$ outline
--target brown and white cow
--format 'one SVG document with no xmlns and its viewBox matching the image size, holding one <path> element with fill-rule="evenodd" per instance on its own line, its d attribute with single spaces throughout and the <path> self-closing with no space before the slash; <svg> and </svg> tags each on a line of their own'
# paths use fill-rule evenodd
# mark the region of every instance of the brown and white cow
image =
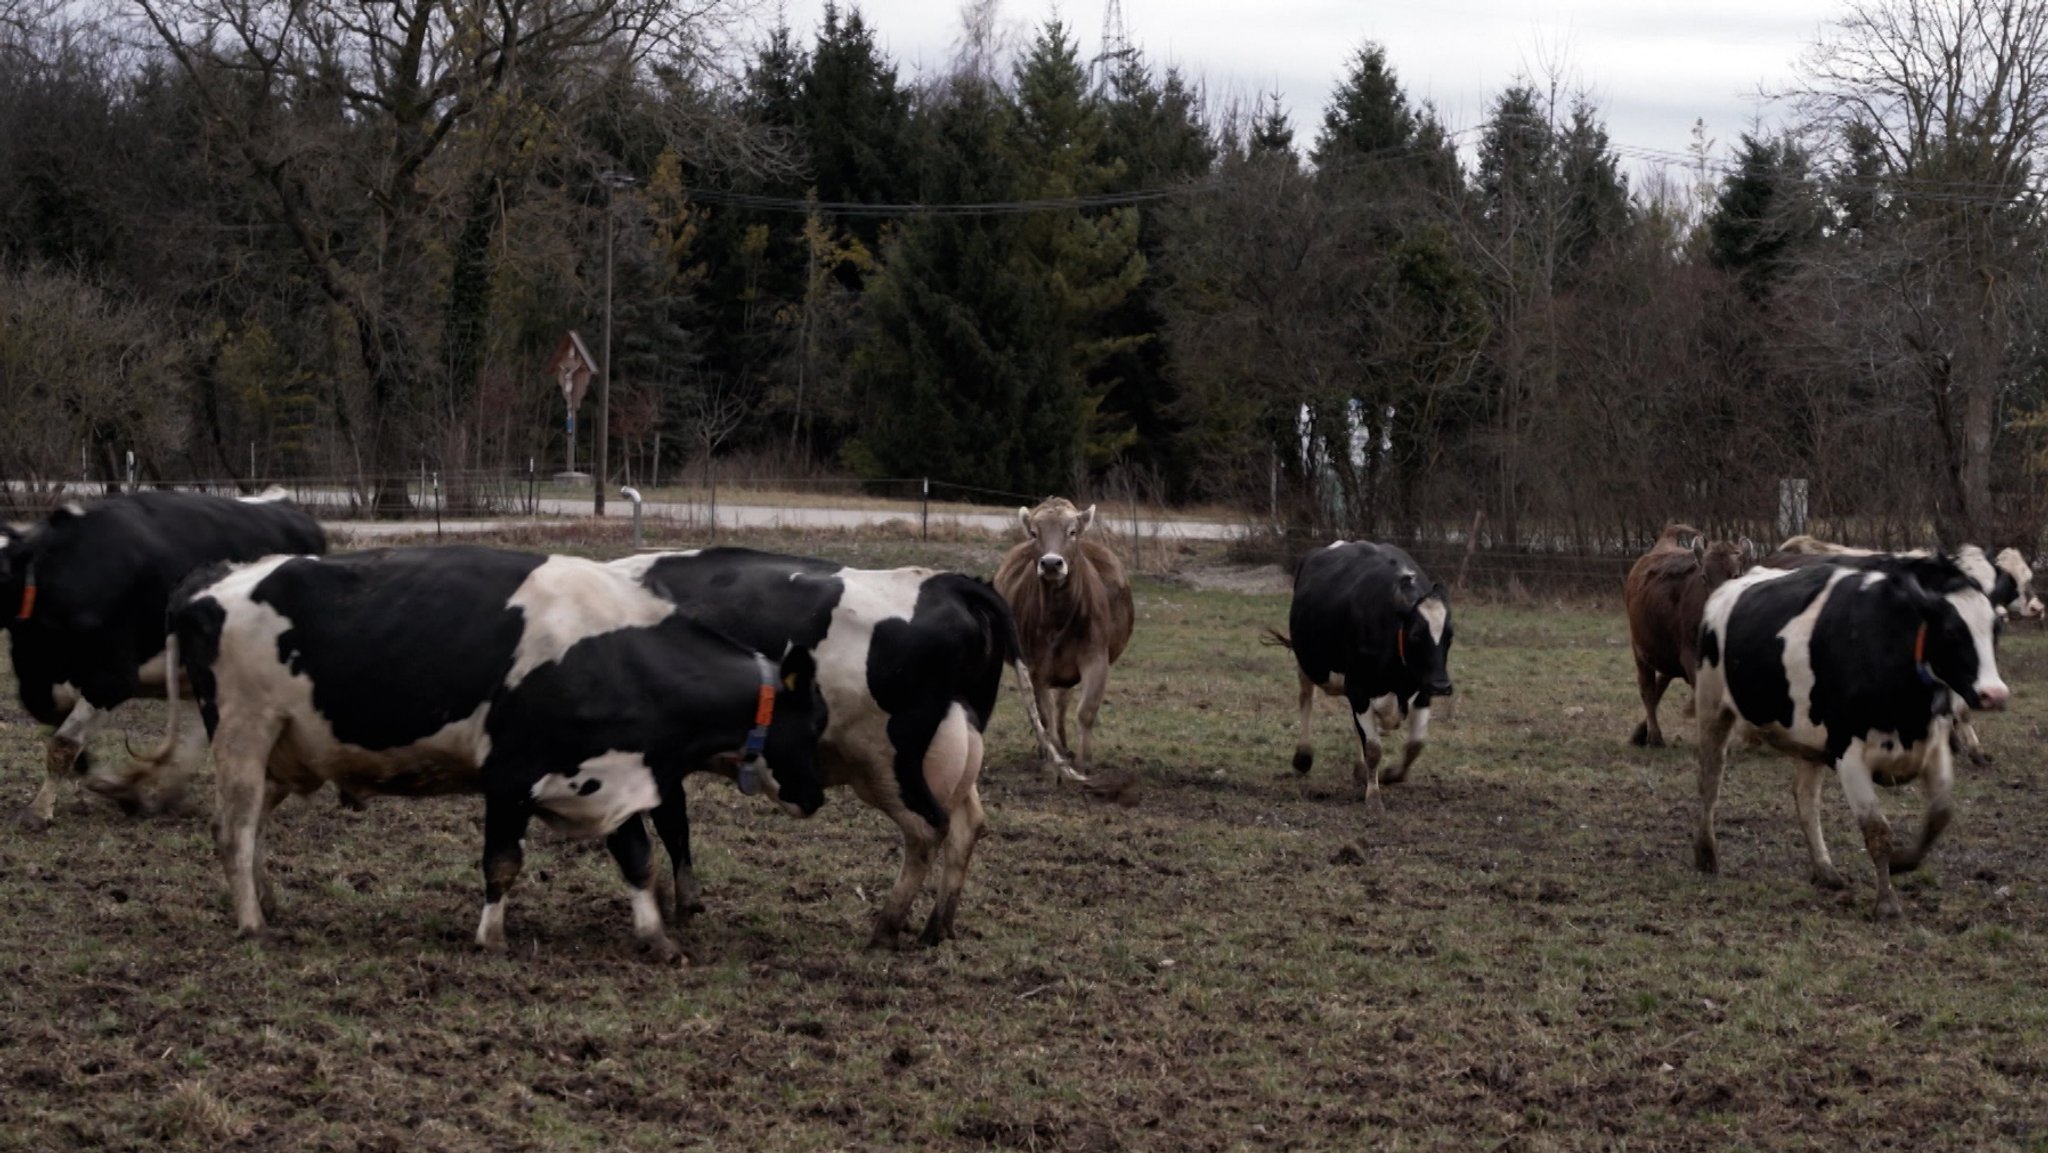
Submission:
<svg viewBox="0 0 2048 1153">
<path fill-rule="evenodd" d="M 1629 738 L 1636 746 L 1663 747 L 1665 743 L 1657 717 L 1658 704 L 1670 684 L 1678 678 L 1693 686 L 1698 660 L 1698 638 L 1703 609 L 1710 592 L 1755 564 L 1755 546 L 1747 540 L 1707 542 L 1703 533 L 1687 524 L 1669 523 L 1651 549 L 1634 563 L 1625 581 L 1625 602 L 1638 685 L 1646 716 Z"/>
<path fill-rule="evenodd" d="M 1041 714 L 1056 728 L 1060 750 L 1073 757 L 1076 769 L 1085 772 L 1091 760 L 1092 733 L 1106 688 L 1109 667 L 1123 654 L 1133 632 L 1135 615 L 1132 594 L 1120 561 L 1110 549 L 1084 535 L 1095 520 L 1094 505 L 1083 511 L 1064 498 L 1049 497 L 1035 508 L 1018 509 L 1027 539 L 1008 551 L 996 573 L 995 586 L 1011 606 Z M 1071 693 L 1077 685 L 1080 690 L 1078 747 L 1068 742 L 1066 718 Z"/>
</svg>

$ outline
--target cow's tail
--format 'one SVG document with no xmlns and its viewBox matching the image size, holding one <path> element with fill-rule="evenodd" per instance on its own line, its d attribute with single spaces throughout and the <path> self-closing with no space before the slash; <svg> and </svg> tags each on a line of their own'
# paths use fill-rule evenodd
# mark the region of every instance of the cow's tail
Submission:
<svg viewBox="0 0 2048 1153">
<path fill-rule="evenodd" d="M 123 739 L 130 757 L 139 765 L 151 771 L 160 769 L 171 761 L 178 746 L 180 713 L 178 687 L 183 674 L 176 631 L 172 629 L 166 631 L 164 661 L 165 694 L 168 717 L 165 735 L 161 743 L 145 755 L 139 753 L 129 744 L 125 732 Z"/>
<path fill-rule="evenodd" d="M 1262 645 L 1272 647 L 1281 647 L 1293 652 L 1294 645 L 1290 635 L 1268 627 L 1258 641 Z"/>
<path fill-rule="evenodd" d="M 1046 725 L 1040 709 L 1028 665 L 1024 657 L 1014 618 L 1007 601 L 990 586 L 976 582 L 985 591 L 986 617 L 1001 655 L 1012 667 L 1028 721 L 1042 753 L 1065 779 L 1086 783 L 1089 777 L 1079 772 L 1058 747 Z"/>
</svg>

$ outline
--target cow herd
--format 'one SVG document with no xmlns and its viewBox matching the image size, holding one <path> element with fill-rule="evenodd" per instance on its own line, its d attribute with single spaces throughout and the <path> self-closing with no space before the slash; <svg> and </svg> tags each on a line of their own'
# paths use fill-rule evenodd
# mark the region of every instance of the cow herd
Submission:
<svg viewBox="0 0 2048 1153">
<path fill-rule="evenodd" d="M 889 817 L 903 835 L 901 871 L 876 915 L 872 944 L 895 945 L 936 866 L 935 897 L 920 940 L 932 945 L 951 937 L 973 850 L 986 825 L 979 790 L 984 734 L 1005 675 L 1013 676 L 1042 761 L 1056 778 L 1087 781 L 1110 668 L 1132 639 L 1132 591 L 1114 552 L 1089 535 L 1095 514 L 1056 497 L 1019 512 L 1025 539 L 1003 558 L 993 583 L 923 568 L 872 570 L 737 548 L 642 553 L 609 563 L 464 545 L 328 554 L 318 523 L 280 499 L 146 492 L 64 507 L 17 536 L 0 530 L 0 596 L 22 705 L 50 729 L 43 786 L 21 818 L 32 829 L 52 823 L 56 783 L 68 776 L 134 810 L 169 807 L 211 749 L 215 840 L 237 928 L 258 934 L 274 913 L 263 850 L 266 815 L 285 797 L 334 785 L 343 799 L 473 793 L 484 797 L 480 947 L 504 947 L 506 898 L 520 874 L 530 821 L 604 841 L 630 891 L 634 938 L 656 958 L 676 957 L 666 924 L 701 911 L 683 778 L 713 772 L 797 816 L 813 814 L 838 785 Z M 1824 770 L 1836 770 L 1878 870 L 1879 915 L 1899 912 L 1887 875 L 1916 867 L 1948 822 L 1953 749 L 1976 747 L 1967 716 L 2005 705 L 1993 641 L 2002 615 L 2042 615 L 2019 553 L 1871 554 L 1798 538 L 1771 556 L 1673 524 L 1630 573 L 1624 592 L 1644 714 L 1632 741 L 1661 746 L 1657 704 L 1674 679 L 1693 685 L 1702 804 L 1695 863 L 1717 868 L 1714 813 L 1726 745 L 1739 734 L 1792 754 L 1799 763 L 1795 794 L 1817 884 L 1842 885 L 1821 836 L 1816 807 Z M 1424 745 L 1433 701 L 1451 693 L 1452 614 L 1446 590 L 1398 547 L 1343 540 L 1308 554 L 1297 570 L 1287 632 L 1269 635 L 1297 658 L 1301 715 L 1294 769 L 1310 770 L 1315 697 L 1342 697 L 1360 748 L 1353 772 L 1369 802 L 1410 771 Z M 84 739 L 96 717 L 137 695 L 167 698 L 170 718 L 162 744 L 116 769 L 91 763 Z M 1927 812 L 1912 844 L 1894 844 L 1873 786 L 1919 781 Z M 657 895 L 647 817 L 672 862 L 671 905 Z M 1406 728 L 1399 762 L 1383 766 L 1385 737 Z M 1078 689 L 1075 740 L 1066 719 Z"/>
</svg>

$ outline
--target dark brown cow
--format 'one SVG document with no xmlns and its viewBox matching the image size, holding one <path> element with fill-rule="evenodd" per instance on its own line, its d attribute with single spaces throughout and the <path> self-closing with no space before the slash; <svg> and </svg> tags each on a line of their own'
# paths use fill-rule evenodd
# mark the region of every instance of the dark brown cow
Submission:
<svg viewBox="0 0 2048 1153">
<path fill-rule="evenodd" d="M 1631 735 L 1631 744 L 1660 748 L 1666 745 L 1657 718 L 1658 704 L 1671 682 L 1678 678 L 1693 686 L 1698 659 L 1698 638 L 1704 605 L 1711 592 L 1755 563 L 1755 546 L 1746 539 L 1739 542 L 1706 542 L 1702 532 L 1686 524 L 1668 523 L 1654 546 L 1633 565 L 1625 581 L 1625 600 L 1637 677 L 1646 716 Z"/>
<path fill-rule="evenodd" d="M 1019 515 L 1028 538 L 1005 555 L 994 582 L 1011 606 L 1041 714 L 1050 720 L 1057 713 L 1057 737 L 1062 751 L 1073 757 L 1077 771 L 1085 772 L 1091 760 L 1092 732 L 1106 687 L 1108 670 L 1126 648 L 1134 627 L 1133 597 L 1120 562 L 1110 549 L 1083 535 L 1095 520 L 1094 505 L 1082 511 L 1064 498 L 1049 497 L 1036 508 L 1020 508 Z M 1078 685 L 1081 691 L 1078 750 L 1068 743 L 1066 719 L 1071 690 Z"/>
</svg>

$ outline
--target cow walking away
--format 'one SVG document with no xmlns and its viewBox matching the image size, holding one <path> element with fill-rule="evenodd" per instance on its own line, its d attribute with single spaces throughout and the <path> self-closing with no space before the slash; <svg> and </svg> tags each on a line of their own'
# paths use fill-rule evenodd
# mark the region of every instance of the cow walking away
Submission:
<svg viewBox="0 0 2048 1153">
<path fill-rule="evenodd" d="M 1135 627 L 1133 596 L 1121 564 L 1112 550 L 1085 534 L 1095 521 L 1095 506 L 1082 510 L 1063 498 L 1049 497 L 1035 508 L 1018 509 L 1027 539 L 1008 550 L 997 571 L 994 583 L 1011 608 L 1036 691 L 1039 713 L 1055 726 L 1060 749 L 1074 758 L 1076 770 L 1085 773 L 1092 764 L 1093 732 L 1105 691 L 1110 667 L 1126 649 Z M 1068 742 L 1067 716 L 1071 693 L 1079 688 L 1078 742 Z"/>
<path fill-rule="evenodd" d="M 1876 869 L 1878 917 L 1896 918 L 1901 910 L 1889 874 L 1917 869 L 1951 818 L 1952 757 L 1948 737 L 1956 708 L 2003 709 L 2010 695 L 1997 670 L 1993 642 L 1995 613 L 1982 588 L 1949 559 L 1937 557 L 1872 557 L 1857 565 L 1819 565 L 1790 570 L 1762 568 L 1724 585 L 1709 598 L 1704 614 L 1697 680 L 1698 765 L 1701 812 L 1695 844 L 1695 865 L 1709 874 L 1719 869 L 1715 816 L 1727 744 L 1740 728 L 1796 759 L 1794 804 L 1806 837 L 1814 883 L 1837 890 L 1845 885 L 1825 846 L 1817 813 L 1824 771 L 1834 767 Z M 1874 783 L 1919 780 L 1926 808 L 1913 846 L 1896 846 L 1875 792 Z"/>
<path fill-rule="evenodd" d="M 940 866 L 936 895 L 921 941 L 933 946 L 950 937 L 973 851 L 986 823 L 978 788 L 984 738 L 1006 665 L 1018 679 L 1024 710 L 1042 753 L 1060 763 L 1039 712 L 1008 605 L 989 584 L 963 575 L 918 568 L 864 571 L 821 560 L 732 548 L 631 556 L 612 564 L 682 611 L 766 652 L 793 645 L 814 650 L 829 721 L 819 751 L 827 785 L 848 787 L 897 825 L 905 843 L 901 869 L 876 917 L 870 945 L 895 946 L 936 858 Z M 701 908 L 698 885 L 690 868 L 685 826 L 680 856 L 671 843 L 679 917 Z"/>
<path fill-rule="evenodd" d="M 281 557 L 196 576 L 171 602 L 172 648 L 188 676 L 215 753 L 217 844 L 240 931 L 261 932 L 274 906 L 263 860 L 262 824 L 282 797 L 333 782 L 357 796 L 483 793 L 485 902 L 476 940 L 485 948 L 503 948 L 505 898 L 522 870 L 524 832 L 534 816 L 571 835 L 602 837 L 632 890 L 634 935 L 657 958 L 674 958 L 652 884 L 651 851 L 642 814 L 649 811 L 672 856 L 679 855 L 684 774 L 700 770 L 722 771 L 801 816 L 815 812 L 824 799 L 815 753 L 825 720 L 810 650 L 775 645 L 775 661 L 687 616 L 628 576 L 597 562 L 463 546 L 358 552 L 333 558 Z"/>
<path fill-rule="evenodd" d="M 1629 738 L 1634 745 L 1661 748 L 1666 744 L 1658 720 L 1658 705 L 1673 680 L 1682 680 L 1690 687 L 1694 682 L 1700 621 L 1709 593 L 1755 564 L 1755 547 L 1749 540 L 1708 542 L 1700 531 L 1686 524 L 1667 523 L 1654 546 L 1633 564 L 1624 584 L 1625 604 L 1637 679 L 1645 716 Z M 1693 703 L 1687 702 L 1687 716 L 1692 715 Z"/>
<path fill-rule="evenodd" d="M 1431 581 L 1410 555 L 1395 546 L 1339 541 L 1306 556 L 1297 570 L 1287 634 L 1270 633 L 1272 640 L 1291 649 L 1296 657 L 1300 686 L 1300 729 L 1292 766 L 1306 774 L 1313 764 L 1312 716 L 1316 692 L 1345 697 L 1362 748 L 1353 772 L 1370 801 L 1377 801 L 1379 785 L 1403 780 L 1424 747 L 1432 700 L 1454 692 L 1446 664 L 1454 633 L 1447 592 L 1441 583 Z M 1405 718 L 1408 734 L 1399 766 L 1382 773 L 1382 734 L 1397 730 Z"/>
<path fill-rule="evenodd" d="M 44 829 L 53 821 L 58 782 L 75 774 L 85 774 L 85 785 L 131 809 L 152 810 L 173 804 L 206 750 L 197 740 L 180 747 L 177 756 L 131 763 L 119 769 L 92 766 L 85 747 L 89 732 L 103 714 L 133 697 L 165 695 L 165 610 L 172 591 L 195 569 L 222 561 L 250 561 L 275 553 L 324 553 L 326 540 L 318 523 L 276 491 L 242 500 L 192 493 L 149 491 L 112 497 L 89 507 L 66 503 L 18 538 L 0 530 L 0 622 L 8 630 L 20 702 L 36 721 L 52 726 L 42 786 L 19 820 L 30 829 Z"/>
</svg>

